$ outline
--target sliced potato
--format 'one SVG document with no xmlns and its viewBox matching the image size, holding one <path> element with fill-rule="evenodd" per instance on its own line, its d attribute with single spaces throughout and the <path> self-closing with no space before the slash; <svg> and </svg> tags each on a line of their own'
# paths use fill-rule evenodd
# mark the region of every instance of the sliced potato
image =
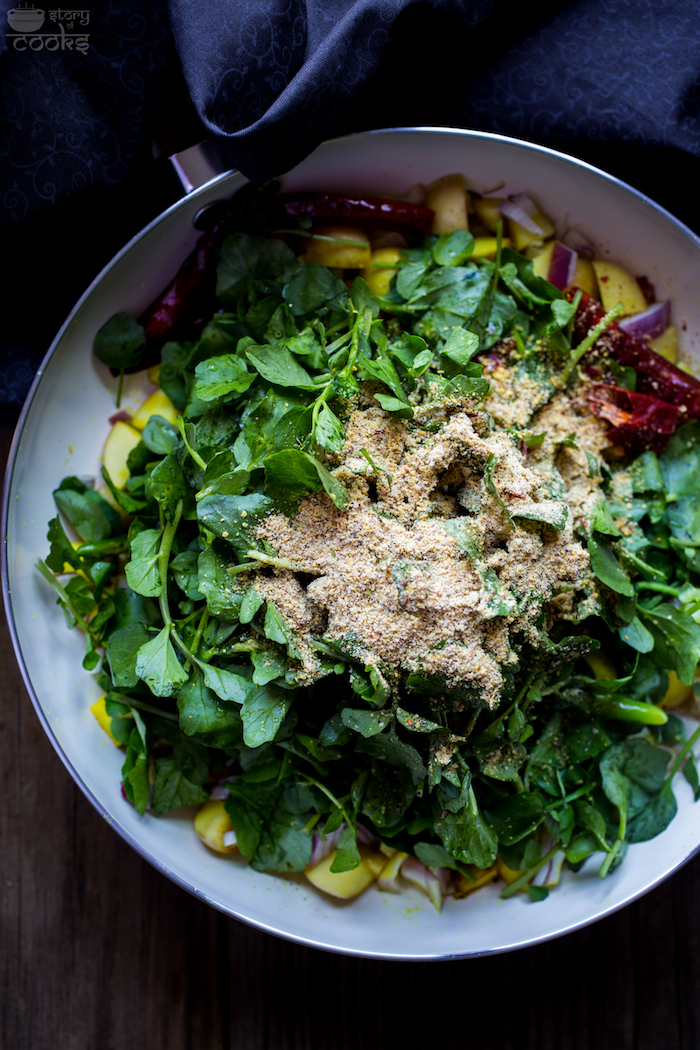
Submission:
<svg viewBox="0 0 700 1050">
<path fill-rule="evenodd" d="M 510 868 L 500 858 L 496 858 L 496 866 L 499 877 L 503 879 L 509 885 L 516 881 L 523 873 L 522 871 L 517 871 Z"/>
<path fill-rule="evenodd" d="M 104 465 L 115 487 L 123 490 L 130 475 L 127 465 L 127 461 L 129 454 L 141 440 L 141 436 L 138 430 L 123 421 L 118 421 L 113 426 L 107 438 L 103 453 L 103 459 Z"/>
<path fill-rule="evenodd" d="M 508 227 L 510 236 L 517 251 L 521 252 L 529 246 L 542 243 L 554 234 L 554 227 L 550 221 L 543 213 L 535 212 L 532 217 L 533 221 L 540 227 L 541 233 L 534 233 L 512 219 L 508 219 Z"/>
<path fill-rule="evenodd" d="M 694 694 L 693 686 L 687 686 L 682 684 L 674 671 L 669 671 L 669 684 L 665 695 L 662 701 L 662 706 L 666 708 L 672 709 L 681 705 L 692 698 Z"/>
<path fill-rule="evenodd" d="M 481 223 L 495 235 L 497 231 L 497 225 L 501 218 L 499 207 L 503 198 L 488 197 L 472 198 L 472 201 L 474 210 Z"/>
<path fill-rule="evenodd" d="M 131 420 L 132 426 L 141 432 L 145 428 L 152 415 L 159 415 L 173 425 L 177 424 L 178 411 L 164 391 L 159 389 L 155 391 L 145 400 Z"/>
<path fill-rule="evenodd" d="M 195 818 L 194 822 L 195 830 L 204 844 L 218 853 L 229 854 L 236 852 L 238 848 L 236 844 L 224 845 L 224 835 L 233 831 L 231 820 L 225 810 L 223 800 L 211 799 L 202 805 Z"/>
<path fill-rule="evenodd" d="M 671 325 L 665 329 L 663 333 L 655 339 L 649 341 L 647 345 L 654 351 L 659 354 L 671 363 L 676 363 L 678 356 L 678 340 L 676 327 Z"/>
<path fill-rule="evenodd" d="M 536 254 L 533 259 L 533 274 L 546 280 L 549 270 L 552 254 L 557 241 L 552 241 L 544 246 L 543 249 Z"/>
<path fill-rule="evenodd" d="M 470 865 L 469 869 L 473 875 L 474 881 L 469 879 L 460 873 L 457 877 L 455 894 L 459 899 L 471 893 L 496 880 L 499 876 L 499 871 L 497 865 L 495 864 L 486 869 L 480 869 Z"/>
<path fill-rule="evenodd" d="M 381 890 L 397 893 L 401 891 L 401 886 L 399 882 L 399 878 L 401 867 L 408 855 L 399 851 L 394 851 L 386 862 L 378 878 L 378 885 Z M 383 845 L 380 849 L 384 850 Z"/>
<path fill-rule="evenodd" d="M 371 254 L 370 266 L 362 270 L 360 274 L 374 294 L 382 297 L 388 294 L 392 279 L 398 270 L 386 264 L 398 262 L 400 258 L 400 249 L 396 247 L 386 247 L 375 250 Z"/>
<path fill-rule="evenodd" d="M 435 215 L 432 232 L 439 236 L 443 234 L 450 233 L 457 229 L 468 230 L 468 198 L 463 175 L 457 173 L 442 177 L 426 187 L 425 206 L 433 211 Z"/>
<path fill-rule="evenodd" d="M 90 709 L 100 726 L 116 746 L 120 746 L 118 742 L 113 735 L 111 729 L 112 718 L 106 713 L 106 696 L 103 696 L 91 705 Z"/>
<path fill-rule="evenodd" d="M 477 237 L 475 240 L 475 246 L 472 254 L 475 257 L 489 258 L 494 256 L 497 250 L 497 237 Z M 511 243 L 510 239 L 506 237 L 501 240 L 502 247 L 510 247 Z"/>
<path fill-rule="evenodd" d="M 593 298 L 598 300 L 599 294 L 598 284 L 594 268 L 590 260 L 579 255 L 577 259 L 573 285 L 581 289 Z"/>
<path fill-rule="evenodd" d="M 353 870 L 339 873 L 329 871 L 338 851 L 334 850 L 314 867 L 305 870 L 306 877 L 315 887 L 332 896 L 342 899 L 349 899 L 362 893 L 376 878 L 375 873 L 365 859 L 361 860 L 359 866 Z"/>
<path fill-rule="evenodd" d="M 148 369 L 147 374 L 148 380 L 155 385 L 159 385 L 159 375 L 161 366 L 159 362 L 158 364 L 152 366 Z"/>
<path fill-rule="evenodd" d="M 350 269 L 365 269 L 371 265 L 371 252 L 370 243 L 366 233 L 358 227 L 327 225 L 315 228 L 313 232 L 314 236 L 310 238 L 303 259 L 305 263 L 317 263 L 331 268 Z M 322 240 L 316 238 L 327 237 L 335 240 Z"/>
<path fill-rule="evenodd" d="M 636 279 L 626 270 L 617 264 L 603 260 L 593 260 L 592 265 L 598 284 L 600 295 L 600 300 L 606 312 L 613 308 L 618 303 L 622 303 L 624 310 L 620 317 L 642 312 L 647 309 L 648 304 Z"/>
</svg>

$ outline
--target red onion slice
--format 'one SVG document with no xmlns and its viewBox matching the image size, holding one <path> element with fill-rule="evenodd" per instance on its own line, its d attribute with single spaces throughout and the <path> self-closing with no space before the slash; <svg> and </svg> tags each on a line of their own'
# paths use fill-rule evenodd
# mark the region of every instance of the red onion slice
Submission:
<svg viewBox="0 0 700 1050">
<path fill-rule="evenodd" d="M 414 857 L 408 857 L 403 863 L 401 869 L 401 875 L 409 882 L 424 891 L 439 912 L 442 907 L 443 900 L 448 888 L 450 879 L 450 871 L 445 868 L 432 869 L 427 867 Z"/>
<path fill-rule="evenodd" d="M 652 304 L 649 308 L 642 312 L 625 318 L 618 322 L 618 326 L 629 335 L 644 342 L 656 338 L 662 334 L 669 325 L 670 321 L 670 305 L 667 301 Z"/>
<path fill-rule="evenodd" d="M 575 250 L 561 243 L 555 242 L 550 259 L 547 276 L 547 280 L 560 290 L 566 288 L 574 281 L 578 254 Z"/>
<path fill-rule="evenodd" d="M 544 236 L 544 231 L 534 217 L 538 214 L 538 209 L 533 200 L 524 194 L 516 194 L 502 201 L 499 207 L 500 212 L 531 233 Z"/>
<path fill-rule="evenodd" d="M 108 421 L 112 426 L 118 422 L 130 423 L 132 417 L 130 413 L 124 410 L 122 410 L 117 412 L 110 416 Z"/>
<path fill-rule="evenodd" d="M 313 838 L 313 845 L 311 858 L 308 867 L 313 868 L 329 855 L 337 847 L 340 836 L 346 825 L 342 824 L 338 829 L 322 838 L 320 833 L 314 833 Z"/>
</svg>

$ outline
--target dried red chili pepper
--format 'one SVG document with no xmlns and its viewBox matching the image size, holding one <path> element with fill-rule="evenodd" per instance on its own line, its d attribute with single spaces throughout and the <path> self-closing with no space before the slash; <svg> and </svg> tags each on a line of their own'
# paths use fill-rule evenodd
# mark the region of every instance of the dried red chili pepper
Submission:
<svg viewBox="0 0 700 1050">
<path fill-rule="evenodd" d="M 613 321 L 594 345 L 596 350 L 613 354 L 622 364 L 632 366 L 637 374 L 637 387 L 638 391 L 679 407 L 683 406 L 686 417 L 700 418 L 700 381 L 675 366 L 640 341 L 631 337 Z M 583 291 L 574 324 L 574 344 L 584 338 L 589 330 L 605 315 L 603 307 Z M 573 298 L 573 293 L 567 292 L 568 299 Z"/>
<path fill-rule="evenodd" d="M 607 435 L 610 441 L 636 452 L 646 449 L 661 450 L 678 425 L 680 411 L 678 407 L 652 396 L 601 383 L 590 385 L 586 392 L 586 397 L 594 415 L 613 424 Z"/>
<path fill-rule="evenodd" d="M 434 219 L 434 212 L 423 206 L 403 201 L 363 195 L 349 195 L 319 192 L 281 195 L 273 203 L 288 216 L 307 216 L 311 218 L 361 221 L 366 220 L 381 220 L 413 228 L 425 233 L 431 232 Z"/>
</svg>

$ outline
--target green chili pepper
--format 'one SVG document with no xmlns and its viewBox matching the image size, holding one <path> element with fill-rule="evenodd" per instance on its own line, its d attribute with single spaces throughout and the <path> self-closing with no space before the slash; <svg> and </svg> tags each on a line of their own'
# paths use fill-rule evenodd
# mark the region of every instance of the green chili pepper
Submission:
<svg viewBox="0 0 700 1050">
<path fill-rule="evenodd" d="M 653 704 L 642 701 L 633 700 L 618 696 L 597 699 L 594 704 L 595 712 L 605 717 L 651 725 L 662 725 L 668 722 L 668 716 L 663 709 Z"/>
</svg>

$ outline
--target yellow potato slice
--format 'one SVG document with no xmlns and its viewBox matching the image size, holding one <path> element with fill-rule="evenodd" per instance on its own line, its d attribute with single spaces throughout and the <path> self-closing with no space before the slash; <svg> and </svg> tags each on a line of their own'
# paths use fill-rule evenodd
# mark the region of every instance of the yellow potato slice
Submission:
<svg viewBox="0 0 700 1050">
<path fill-rule="evenodd" d="M 473 198 L 474 210 L 481 223 L 494 234 L 497 232 L 497 225 L 501 218 L 499 207 L 504 198 L 487 197 Z"/>
<path fill-rule="evenodd" d="M 177 418 L 180 414 L 164 391 L 159 389 L 155 391 L 145 400 L 131 420 L 132 426 L 141 432 L 145 428 L 151 416 L 156 415 L 160 416 L 173 425 L 177 425 Z"/>
<path fill-rule="evenodd" d="M 371 254 L 370 265 L 361 271 L 360 275 L 366 282 L 371 291 L 378 296 L 386 296 L 390 290 L 391 282 L 398 269 L 387 265 L 399 261 L 400 257 L 400 249 L 396 247 L 386 247 L 375 250 Z"/>
<path fill-rule="evenodd" d="M 475 257 L 489 258 L 494 256 L 497 250 L 497 237 L 477 237 L 472 255 Z M 502 247 L 511 247 L 511 241 L 508 237 L 504 237 L 501 242 Z"/>
<path fill-rule="evenodd" d="M 334 873 L 330 871 L 337 852 L 334 850 L 314 867 L 305 870 L 306 877 L 315 887 L 330 895 L 340 899 L 349 899 L 362 893 L 376 878 L 375 873 L 365 859 L 361 860 L 359 866 L 353 870 L 340 873 Z"/>
<path fill-rule="evenodd" d="M 618 303 L 622 303 L 624 310 L 620 316 L 626 316 L 642 312 L 647 309 L 648 304 L 636 279 L 626 270 L 617 264 L 603 260 L 593 260 L 592 265 L 598 284 L 600 295 L 600 300 L 606 312 L 613 308 Z"/>
<path fill-rule="evenodd" d="M 107 438 L 103 453 L 103 462 L 111 480 L 117 489 L 123 489 L 130 475 L 127 465 L 128 455 L 141 440 L 141 436 L 138 430 L 123 421 L 118 421 L 113 426 Z"/>
<path fill-rule="evenodd" d="M 112 734 L 111 727 L 112 720 L 106 711 L 106 696 L 103 696 L 91 705 L 90 709 L 100 726 L 118 748 L 119 743 Z"/>
<path fill-rule="evenodd" d="M 435 215 L 432 232 L 439 236 L 459 229 L 468 230 L 468 198 L 463 175 L 458 173 L 445 176 L 437 180 L 426 187 L 425 206 L 433 211 Z"/>
<path fill-rule="evenodd" d="M 474 878 L 473 882 L 461 873 L 457 876 L 455 896 L 459 899 L 471 893 L 496 880 L 499 876 L 499 871 L 497 865 L 495 864 L 486 869 L 479 869 L 471 865 L 468 867 Z"/>
<path fill-rule="evenodd" d="M 195 818 L 194 823 L 195 829 L 199 837 L 204 844 L 216 852 L 224 854 L 231 854 L 236 852 L 238 848 L 236 844 L 224 845 L 223 838 L 226 833 L 233 831 L 231 820 L 225 810 L 223 800 L 211 799 L 202 805 Z"/>
<path fill-rule="evenodd" d="M 332 268 L 349 269 L 367 269 L 371 263 L 371 250 L 369 240 L 365 232 L 357 227 L 328 225 L 316 227 L 313 232 L 314 236 L 309 241 L 303 260 L 306 264 L 312 262 Z M 337 239 L 333 241 L 315 239 L 322 236 Z"/>
<path fill-rule="evenodd" d="M 676 708 L 692 698 L 694 694 L 693 686 L 687 686 L 681 683 L 674 671 L 669 671 L 669 684 L 665 695 L 661 703 L 663 707 L 671 709 Z"/>
<path fill-rule="evenodd" d="M 676 363 L 678 356 L 678 339 L 676 327 L 671 325 L 658 337 L 649 341 L 647 345 L 654 351 L 667 360 L 672 363 Z"/>
</svg>

